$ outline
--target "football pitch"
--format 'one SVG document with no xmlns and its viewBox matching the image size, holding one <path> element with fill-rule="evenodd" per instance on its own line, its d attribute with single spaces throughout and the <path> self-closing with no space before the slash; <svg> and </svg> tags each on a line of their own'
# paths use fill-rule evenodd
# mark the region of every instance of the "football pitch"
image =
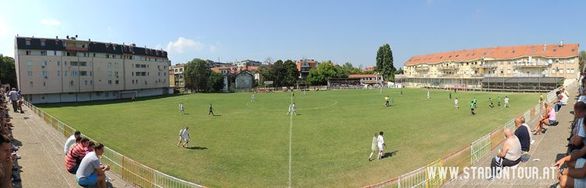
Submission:
<svg viewBox="0 0 586 188">
<path fill-rule="evenodd" d="M 170 175 L 210 187 L 286 187 L 290 184 L 294 187 L 358 187 L 380 182 L 418 168 L 466 146 L 483 135 L 503 125 L 509 120 L 537 104 L 539 94 L 466 92 L 431 91 L 431 99 L 427 100 L 425 89 L 403 89 L 403 96 L 400 89 L 372 90 L 344 90 L 295 92 L 294 97 L 298 114 L 292 118 L 286 114 L 292 97 L 291 93 L 257 93 L 255 102 L 251 102 L 251 93 L 215 94 L 194 94 L 145 99 L 134 101 L 95 102 L 75 104 L 43 105 L 39 107 L 86 135 L 127 156 Z M 386 144 L 385 152 L 394 152 L 391 157 L 373 161 L 368 161 L 373 133 L 383 130 Z M 190 149 L 176 147 L 180 128 L 189 126 L 191 138 Z M 510 97 L 511 108 L 497 107 L 497 96 L 503 99 L 505 95 Z M 468 104 L 475 96 L 478 100 L 477 115 L 471 115 Z M 384 96 L 391 96 L 392 107 L 384 108 Z M 208 104 L 213 104 L 216 116 L 208 116 Z M 185 104 L 185 114 L 181 114 L 178 109 L 179 102 Z M 454 109 L 454 97 L 459 97 L 460 109 Z M 493 97 L 495 108 L 489 108 L 488 97 Z"/>
</svg>

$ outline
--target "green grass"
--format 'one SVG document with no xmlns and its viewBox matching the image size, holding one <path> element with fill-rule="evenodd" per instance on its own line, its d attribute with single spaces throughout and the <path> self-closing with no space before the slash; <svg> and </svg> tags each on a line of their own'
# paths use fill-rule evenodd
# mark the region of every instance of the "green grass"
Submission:
<svg viewBox="0 0 586 188">
<path fill-rule="evenodd" d="M 537 103 L 537 94 L 527 94 L 464 92 L 452 94 L 460 99 L 460 109 L 456 110 L 446 91 L 432 91 L 432 100 L 426 100 L 425 90 L 413 89 L 404 89 L 404 95 L 400 95 L 397 89 L 389 89 L 380 94 L 378 90 L 351 90 L 296 93 L 296 102 L 299 115 L 293 118 L 292 157 L 292 186 L 297 187 L 320 187 L 363 186 L 385 180 L 413 170 L 469 145 L 472 141 L 504 124 L 512 118 L 522 113 Z M 107 146 L 127 156 L 168 174 L 211 187 L 283 187 L 288 185 L 289 129 L 290 119 L 286 114 L 291 95 L 287 93 L 256 94 L 256 103 L 250 103 L 250 93 L 229 94 L 195 94 L 126 102 L 98 102 L 73 105 L 44 105 L 42 109 L 85 134 L 102 142 Z M 384 130 L 387 151 L 397 151 L 396 155 L 383 160 L 371 162 L 367 161 L 373 133 Z M 189 126 L 192 139 L 190 145 L 209 148 L 202 150 L 181 149 L 176 146 L 179 128 Z M 511 108 L 496 107 L 491 110 L 488 106 L 488 97 L 506 96 L 511 98 Z M 470 115 L 468 103 L 475 96 L 479 102 L 476 116 Z M 394 106 L 387 108 L 383 106 L 385 94 L 394 99 Z M 213 103 L 217 117 L 207 116 L 208 103 Z M 186 115 L 180 115 L 177 104 L 185 103 Z"/>
</svg>

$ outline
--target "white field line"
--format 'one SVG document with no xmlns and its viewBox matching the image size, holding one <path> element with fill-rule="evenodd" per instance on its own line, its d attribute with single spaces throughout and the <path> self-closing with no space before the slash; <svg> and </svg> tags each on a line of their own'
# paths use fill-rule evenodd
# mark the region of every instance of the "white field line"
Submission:
<svg viewBox="0 0 586 188">
<path fill-rule="evenodd" d="M 289 173 L 288 180 L 288 187 L 291 188 L 292 178 L 292 135 L 293 117 L 293 113 L 288 114 L 290 115 L 289 138 L 289 154 L 288 175 Z M 291 94 L 291 104 L 293 101 L 293 97 Z"/>
</svg>

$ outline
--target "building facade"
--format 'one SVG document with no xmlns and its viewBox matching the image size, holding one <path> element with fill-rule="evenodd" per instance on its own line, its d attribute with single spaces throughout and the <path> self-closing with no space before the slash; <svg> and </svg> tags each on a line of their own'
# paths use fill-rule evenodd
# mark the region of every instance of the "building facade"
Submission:
<svg viewBox="0 0 586 188">
<path fill-rule="evenodd" d="M 77 102 L 99 100 L 104 100 L 161 95 L 167 93 L 169 85 L 168 76 L 168 69 L 170 62 L 165 51 L 139 47 L 133 44 L 127 45 L 102 42 L 96 42 L 89 40 L 78 40 L 74 37 L 67 37 L 61 40 L 57 37 L 53 39 L 45 38 L 15 37 L 15 56 L 18 87 L 25 99 L 35 103 L 48 103 Z"/>
<path fill-rule="evenodd" d="M 489 48 L 470 49 L 414 56 L 405 62 L 403 79 L 409 82 L 404 84 L 415 86 L 429 86 L 434 83 L 461 84 L 461 87 L 479 87 L 476 83 L 486 77 L 558 77 L 566 79 L 576 79 L 580 76 L 579 63 L 579 44 L 565 44 L 562 43 L 558 44 L 512 46 Z"/>
<path fill-rule="evenodd" d="M 174 88 L 183 88 L 185 87 L 184 68 L 184 64 L 178 64 L 170 66 L 169 70 L 170 74 L 169 73 L 170 86 Z"/>
<path fill-rule="evenodd" d="M 309 74 L 309 71 L 312 69 L 317 67 L 318 63 L 318 62 L 312 59 L 302 59 L 297 61 L 296 60 L 296 65 L 298 72 L 299 70 L 300 78 L 303 80 L 305 80 Z"/>
</svg>

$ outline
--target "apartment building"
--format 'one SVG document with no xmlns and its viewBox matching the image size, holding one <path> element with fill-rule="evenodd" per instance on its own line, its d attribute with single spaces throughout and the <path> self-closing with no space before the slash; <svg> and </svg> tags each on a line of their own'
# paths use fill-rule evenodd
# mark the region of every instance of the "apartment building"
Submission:
<svg viewBox="0 0 586 188">
<path fill-rule="evenodd" d="M 473 83 L 480 83 L 483 78 L 492 77 L 533 77 L 537 78 L 550 77 L 555 77 L 563 79 L 578 79 L 580 74 L 579 67 L 579 44 L 561 44 L 528 45 L 518 46 L 511 46 L 488 48 L 470 49 L 413 56 L 405 62 L 403 81 L 408 82 L 412 85 L 420 85 L 422 84 L 427 86 L 440 83 L 459 83 L 465 85 L 476 85 L 475 87 L 481 86 Z"/>
<path fill-rule="evenodd" d="M 168 76 L 168 69 L 170 62 L 165 51 L 140 47 L 133 44 L 120 44 L 105 42 L 97 42 L 89 40 L 79 40 L 75 37 L 67 37 L 65 39 L 53 38 L 15 37 L 15 56 L 18 87 L 25 98 L 33 103 L 48 103 L 77 102 L 99 100 L 104 100 L 161 95 L 167 93 L 169 85 Z"/>
</svg>

